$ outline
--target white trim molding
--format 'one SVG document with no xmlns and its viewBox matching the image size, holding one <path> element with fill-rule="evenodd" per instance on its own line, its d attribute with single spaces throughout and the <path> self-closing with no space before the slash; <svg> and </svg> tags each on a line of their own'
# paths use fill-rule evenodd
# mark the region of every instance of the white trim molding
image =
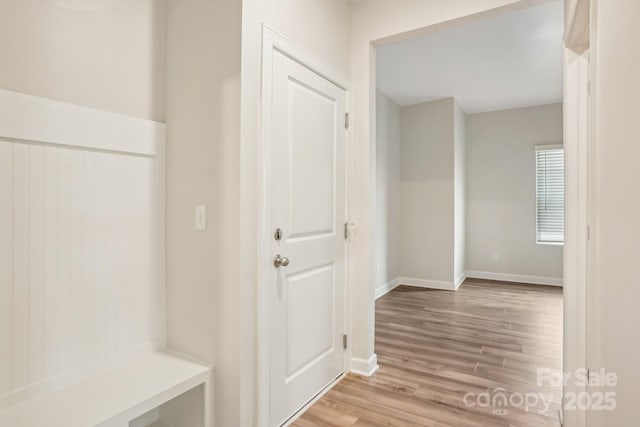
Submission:
<svg viewBox="0 0 640 427">
<path fill-rule="evenodd" d="M 0 115 L 3 119 L 0 131 L 0 137 L 21 141 L 79 147 L 86 149 L 103 150 L 148 156 L 156 156 L 159 144 L 164 144 L 165 134 L 165 125 L 161 123 L 48 99 L 0 89 Z"/>
<path fill-rule="evenodd" d="M 455 279 L 454 283 L 456 291 L 464 282 L 467 278 L 468 277 L 467 272 L 463 272 Z"/>
<path fill-rule="evenodd" d="M 375 289 L 375 300 L 385 295 L 400 285 L 404 285 L 429 289 L 448 290 L 457 290 L 466 279 L 468 274 L 465 271 L 456 278 L 454 282 L 438 281 L 434 280 L 403 277 L 398 277 L 384 285 Z"/>
<path fill-rule="evenodd" d="M 363 376 L 370 377 L 378 370 L 379 366 L 377 362 L 377 356 L 375 353 L 370 356 L 368 360 L 353 357 L 351 360 L 351 372 Z"/>
<path fill-rule="evenodd" d="M 566 169 L 565 184 L 565 205 L 564 288 L 563 368 L 565 372 L 575 372 L 580 368 L 587 368 L 591 362 L 598 367 L 591 358 L 590 350 L 594 348 L 595 342 L 591 341 L 597 334 L 588 334 L 587 330 L 594 330 L 593 320 L 589 315 L 591 304 L 589 292 L 593 244 L 590 248 L 588 232 L 591 216 L 590 208 L 594 201 L 590 188 L 590 181 L 595 174 L 592 153 L 594 130 L 595 102 L 593 98 L 597 90 L 589 91 L 589 82 L 595 80 L 593 76 L 593 60 L 590 55 L 598 53 L 591 50 L 579 56 L 565 47 L 564 52 L 564 133 L 564 141 Z M 586 410 L 566 411 L 563 415 L 563 425 L 567 427 L 587 426 L 591 413 Z M 580 386 L 574 381 L 569 381 L 562 392 L 577 395 L 590 392 L 588 387 Z"/>
<path fill-rule="evenodd" d="M 350 85 L 349 78 L 311 53 L 301 46 L 283 36 L 268 26 L 263 24 L 262 28 L 263 40 L 263 54 L 268 53 L 274 50 L 279 52 L 297 62 L 298 62 L 328 80 L 342 89 L 348 90 Z"/>
<path fill-rule="evenodd" d="M 442 281 L 425 279 L 412 278 L 408 277 L 400 277 L 394 280 L 399 280 L 399 284 L 410 286 L 430 289 L 447 290 L 455 291 L 459 285 L 458 286 L 453 282 Z"/>
<path fill-rule="evenodd" d="M 396 278 L 382 286 L 376 288 L 375 293 L 375 299 L 377 299 L 385 295 L 394 289 L 401 284 L 400 278 Z"/>
<path fill-rule="evenodd" d="M 467 271 L 466 275 L 469 278 L 491 280 L 510 282 L 541 285 L 563 287 L 563 279 L 561 278 L 541 276 L 526 275 L 502 273 L 498 273 L 478 271 Z"/>
</svg>

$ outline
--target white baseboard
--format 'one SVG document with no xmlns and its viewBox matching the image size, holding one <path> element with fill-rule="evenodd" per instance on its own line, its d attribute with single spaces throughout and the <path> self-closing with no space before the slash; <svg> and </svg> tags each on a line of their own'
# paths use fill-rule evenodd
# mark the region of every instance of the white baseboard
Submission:
<svg viewBox="0 0 640 427">
<path fill-rule="evenodd" d="M 370 356 L 368 360 L 354 357 L 352 357 L 351 362 L 351 372 L 360 375 L 368 377 L 372 376 L 376 372 L 379 367 L 377 361 L 377 356 L 375 353 Z"/>
<path fill-rule="evenodd" d="M 463 272 L 455 279 L 454 283 L 456 291 L 466 279 L 467 277 L 467 272 Z"/>
<path fill-rule="evenodd" d="M 497 273 L 478 271 L 467 271 L 465 275 L 469 278 L 503 281 L 520 283 L 552 286 L 563 287 L 563 279 L 561 278 L 540 276 L 524 275 L 501 273 Z"/>
<path fill-rule="evenodd" d="M 375 294 L 375 299 L 377 299 L 383 296 L 388 293 L 401 284 L 400 279 L 401 278 L 397 278 L 393 280 L 384 285 L 377 288 L 376 287 Z"/>
<path fill-rule="evenodd" d="M 400 277 L 396 280 L 398 280 L 400 284 L 410 286 L 432 289 L 447 290 L 455 290 L 458 288 L 454 282 L 439 281 L 435 280 L 422 279 L 406 277 Z"/>
<path fill-rule="evenodd" d="M 447 290 L 456 290 L 466 278 L 466 274 L 454 283 L 413 278 L 403 277 L 398 277 L 384 285 L 375 289 L 375 300 L 385 295 L 400 285 L 404 285 L 423 288 Z"/>
</svg>

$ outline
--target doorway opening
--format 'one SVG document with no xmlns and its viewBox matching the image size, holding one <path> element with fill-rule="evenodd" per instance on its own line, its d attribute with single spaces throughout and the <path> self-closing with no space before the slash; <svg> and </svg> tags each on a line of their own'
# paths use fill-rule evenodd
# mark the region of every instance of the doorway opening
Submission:
<svg viewBox="0 0 640 427">
<path fill-rule="evenodd" d="M 553 1 L 459 25 L 378 47 L 376 54 L 377 113 L 376 122 L 377 198 L 376 295 L 376 349 L 381 373 L 403 371 L 418 384 L 413 394 L 417 407 L 444 403 L 461 409 L 459 413 L 444 413 L 433 421 L 462 426 L 467 419 L 482 425 L 505 422 L 522 425 L 558 422 L 562 400 L 562 385 L 563 359 L 564 131 L 563 119 L 563 1 Z"/>
</svg>

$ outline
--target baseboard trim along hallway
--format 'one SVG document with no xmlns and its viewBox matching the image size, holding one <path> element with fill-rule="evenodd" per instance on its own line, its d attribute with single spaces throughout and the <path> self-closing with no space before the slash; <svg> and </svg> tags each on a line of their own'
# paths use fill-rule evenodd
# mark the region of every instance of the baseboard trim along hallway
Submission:
<svg viewBox="0 0 640 427">
<path fill-rule="evenodd" d="M 563 287 L 563 279 L 554 277 L 538 276 L 477 271 L 467 271 L 459 276 L 454 283 L 424 279 L 404 277 L 398 277 L 384 285 L 375 289 L 375 299 L 382 297 L 400 285 L 405 285 L 430 289 L 451 290 L 457 290 L 467 278 L 500 281 L 527 284 Z"/>
<path fill-rule="evenodd" d="M 457 290 L 467 277 L 466 273 L 458 277 L 455 282 L 450 282 L 416 278 L 404 277 L 398 277 L 384 285 L 376 288 L 375 297 L 377 299 L 385 295 L 397 287 L 397 286 L 404 285 L 429 289 L 450 290 Z"/>
<path fill-rule="evenodd" d="M 563 287 L 563 278 L 540 276 L 501 273 L 497 273 L 478 271 L 467 271 L 467 277 L 469 278 L 489 280 L 509 282 L 529 284 Z"/>
<path fill-rule="evenodd" d="M 377 371 L 379 367 L 377 359 L 377 355 L 374 353 L 368 360 L 354 357 L 351 360 L 351 371 L 352 373 L 368 377 L 373 375 Z"/>
<path fill-rule="evenodd" d="M 375 299 L 377 299 L 385 295 L 394 289 L 401 284 L 400 278 L 397 278 L 393 280 L 384 285 L 377 288 L 376 287 L 375 294 Z"/>
</svg>

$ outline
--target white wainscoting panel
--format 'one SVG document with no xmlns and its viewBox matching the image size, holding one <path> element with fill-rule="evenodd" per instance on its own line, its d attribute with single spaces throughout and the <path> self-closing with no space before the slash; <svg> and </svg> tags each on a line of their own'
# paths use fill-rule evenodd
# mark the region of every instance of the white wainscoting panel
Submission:
<svg viewBox="0 0 640 427">
<path fill-rule="evenodd" d="M 22 140 L 6 132 L 17 128 L 0 117 L 0 400 L 18 390 L 149 343 L 164 344 L 164 148 L 163 125 L 138 119 L 118 117 L 112 114 L 14 93 L 10 98 L 22 105 L 22 115 L 12 117 L 26 130 L 32 120 L 36 130 L 46 115 L 63 120 L 69 126 L 83 119 L 97 124 L 92 130 L 80 125 L 81 134 L 68 129 L 58 135 L 69 137 L 69 142 L 58 138 L 50 125 L 40 139 L 36 131 L 29 133 L 31 140 Z M 118 139 L 111 147 L 107 142 L 98 149 L 91 145 L 78 143 L 78 138 L 106 131 Z M 139 151 L 137 138 L 148 133 L 149 128 L 160 136 L 151 142 L 146 136 Z M 0 95 L 0 103 L 6 110 L 10 107 L 4 90 Z M 38 104 L 37 116 L 30 116 L 29 102 Z M 49 143 L 45 137 L 57 140 Z"/>
</svg>

